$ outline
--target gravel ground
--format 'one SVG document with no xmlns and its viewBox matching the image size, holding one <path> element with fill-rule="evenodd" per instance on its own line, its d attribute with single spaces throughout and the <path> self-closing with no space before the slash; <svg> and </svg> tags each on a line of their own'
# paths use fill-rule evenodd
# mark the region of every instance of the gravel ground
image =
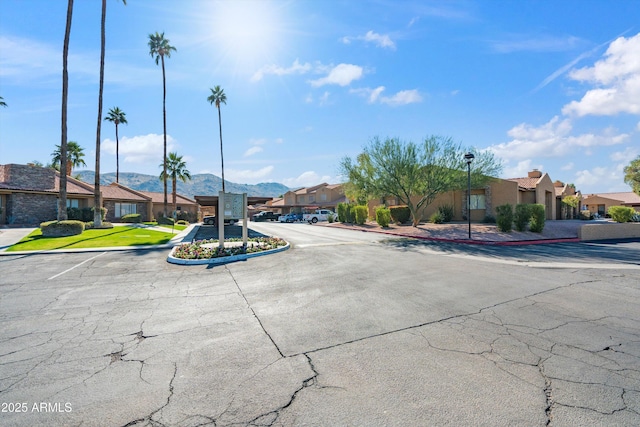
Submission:
<svg viewBox="0 0 640 427">
<path fill-rule="evenodd" d="M 577 220 L 557 220 L 546 222 L 542 233 L 512 231 L 508 233 L 498 231 L 495 224 L 471 223 L 472 240 L 496 242 L 539 240 L 566 239 L 578 237 L 578 229 L 583 225 L 596 223 L 592 221 L 588 222 Z M 468 224 L 464 222 L 457 222 L 441 224 L 422 223 L 416 227 L 409 225 L 397 225 L 393 224 L 386 228 L 382 228 L 374 222 L 369 222 L 362 226 L 338 223 L 318 223 L 324 226 L 348 228 L 358 230 L 380 232 L 397 235 L 427 238 L 453 240 L 468 240 Z"/>
</svg>

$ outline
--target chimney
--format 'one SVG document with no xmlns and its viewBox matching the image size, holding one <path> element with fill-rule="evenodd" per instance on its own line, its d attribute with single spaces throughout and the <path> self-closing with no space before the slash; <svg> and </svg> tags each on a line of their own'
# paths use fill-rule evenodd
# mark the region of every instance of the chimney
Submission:
<svg viewBox="0 0 640 427">
<path fill-rule="evenodd" d="M 542 174 L 539 170 L 535 169 L 531 170 L 533 171 L 528 172 L 528 177 L 531 178 L 539 178 L 543 175 Z"/>
</svg>

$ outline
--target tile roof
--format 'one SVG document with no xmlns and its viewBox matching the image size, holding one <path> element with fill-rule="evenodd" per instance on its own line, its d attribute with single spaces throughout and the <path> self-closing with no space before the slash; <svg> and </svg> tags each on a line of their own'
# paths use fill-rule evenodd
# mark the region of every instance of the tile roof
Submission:
<svg viewBox="0 0 640 427">
<path fill-rule="evenodd" d="M 44 187 L 37 188 L 20 185 L 10 182 L 0 182 L 0 189 L 38 192 L 53 193 L 59 193 L 60 189 L 60 173 L 56 171 L 55 178 L 51 184 Z M 93 188 L 91 185 L 75 179 L 67 175 L 67 195 L 82 195 L 89 196 L 94 194 Z"/>
<path fill-rule="evenodd" d="M 519 178 L 510 178 L 505 180 L 510 181 L 512 181 L 517 182 L 519 187 L 526 189 L 535 189 L 538 182 L 541 178 L 536 178 L 523 177 Z"/>
<path fill-rule="evenodd" d="M 113 199 L 122 200 L 149 201 L 150 198 L 139 193 L 124 186 L 114 183 L 104 186 L 100 186 L 101 193 L 104 199 Z"/>
<path fill-rule="evenodd" d="M 640 196 L 633 192 L 617 192 L 613 193 L 605 193 L 589 194 L 583 197 L 583 203 L 590 197 L 600 197 L 615 200 L 621 201 L 622 203 L 629 204 L 640 204 Z"/>
<path fill-rule="evenodd" d="M 164 203 L 164 193 L 160 192 L 138 191 L 140 193 L 146 196 L 150 197 L 153 203 Z M 190 199 L 178 193 L 176 196 L 177 203 L 184 204 L 197 204 L 195 200 Z M 168 191 L 167 197 L 169 203 L 172 203 L 172 193 Z"/>
</svg>

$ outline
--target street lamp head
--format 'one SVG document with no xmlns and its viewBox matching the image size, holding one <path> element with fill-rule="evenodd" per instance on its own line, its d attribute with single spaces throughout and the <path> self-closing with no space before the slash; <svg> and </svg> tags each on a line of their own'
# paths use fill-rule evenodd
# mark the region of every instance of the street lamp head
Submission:
<svg viewBox="0 0 640 427">
<path fill-rule="evenodd" d="M 465 154 L 464 157 L 468 165 L 469 164 L 473 161 L 473 159 L 476 157 L 470 152 L 469 152 Z"/>
</svg>

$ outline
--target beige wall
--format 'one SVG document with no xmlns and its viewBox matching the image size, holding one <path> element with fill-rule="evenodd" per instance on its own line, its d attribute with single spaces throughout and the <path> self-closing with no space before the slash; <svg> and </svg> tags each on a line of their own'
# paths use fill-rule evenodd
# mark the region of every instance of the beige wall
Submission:
<svg viewBox="0 0 640 427">
<path fill-rule="evenodd" d="M 620 239 L 623 238 L 640 238 L 640 223 L 625 223 L 621 224 L 613 223 L 606 224 L 591 224 L 582 226 L 578 231 L 578 237 L 582 240 L 590 241 L 595 240 Z"/>
</svg>

